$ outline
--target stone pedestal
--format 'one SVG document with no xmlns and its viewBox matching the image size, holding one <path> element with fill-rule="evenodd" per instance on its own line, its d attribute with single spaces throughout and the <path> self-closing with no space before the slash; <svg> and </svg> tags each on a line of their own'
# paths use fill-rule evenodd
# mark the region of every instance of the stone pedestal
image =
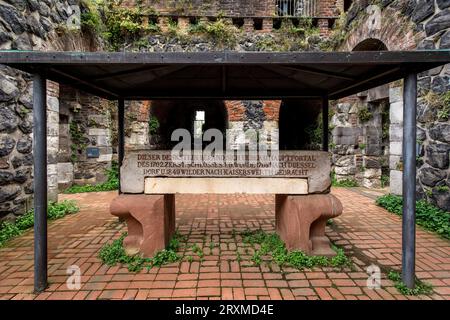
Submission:
<svg viewBox="0 0 450 320">
<path fill-rule="evenodd" d="M 126 221 L 128 229 L 128 235 L 124 240 L 124 246 L 127 254 L 132 255 L 141 253 L 146 257 L 151 257 L 158 251 L 164 249 L 168 244 L 175 231 L 175 195 L 135 195 L 123 194 L 114 199 L 111 204 L 110 209 L 111 214 L 123 219 Z"/>
<path fill-rule="evenodd" d="M 325 228 L 327 220 L 338 216 L 342 214 L 343 208 L 339 200 L 334 196 L 330 194 L 311 194 L 313 195 L 296 196 L 280 195 L 276 195 L 276 229 L 281 239 L 285 242 L 286 246 L 289 250 L 301 250 L 310 255 L 332 256 L 336 254 L 331 248 L 329 239 L 325 235 Z"/>
</svg>

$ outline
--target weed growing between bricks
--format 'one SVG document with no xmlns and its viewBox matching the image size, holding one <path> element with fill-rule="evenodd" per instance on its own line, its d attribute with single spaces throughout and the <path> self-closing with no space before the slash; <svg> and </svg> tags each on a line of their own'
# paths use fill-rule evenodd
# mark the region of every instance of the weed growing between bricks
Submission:
<svg viewBox="0 0 450 320">
<path fill-rule="evenodd" d="M 421 295 L 429 295 L 433 293 L 433 288 L 430 284 L 426 283 L 423 282 L 416 277 L 415 282 L 415 288 L 413 289 L 408 288 L 403 282 L 401 278 L 401 273 L 394 271 L 390 271 L 388 274 L 388 279 L 394 282 L 394 285 L 397 290 L 404 295 L 414 296 Z"/>
<path fill-rule="evenodd" d="M 26 231 L 34 226 L 34 210 L 30 210 L 23 215 L 19 217 L 13 222 L 4 222 L 0 224 L 0 247 L 4 246 L 8 241 L 22 234 Z M 64 217 L 67 215 L 76 213 L 80 210 L 75 201 L 70 201 L 66 200 L 58 203 L 53 202 L 49 202 L 48 207 L 47 214 L 48 220 L 56 220 Z"/>
<path fill-rule="evenodd" d="M 259 265 L 264 261 L 274 262 L 281 267 L 284 266 L 291 266 L 299 270 L 307 269 L 311 269 L 315 267 L 337 267 L 335 268 L 351 267 L 351 261 L 345 254 L 343 250 L 334 246 L 333 247 L 337 254 L 333 257 L 317 256 L 309 256 L 299 250 L 295 250 L 291 251 L 287 250 L 285 244 L 276 233 L 269 233 L 261 229 L 259 230 L 247 230 L 241 233 L 244 243 L 251 245 L 254 249 L 254 253 L 251 259 L 255 265 Z"/>
<path fill-rule="evenodd" d="M 138 272 L 145 268 L 150 269 L 155 266 L 158 267 L 167 264 L 179 261 L 183 258 L 177 253 L 181 247 L 186 245 L 187 238 L 176 231 L 167 248 L 158 252 L 151 258 L 145 258 L 137 254 L 132 256 L 127 255 L 123 246 L 123 241 L 127 234 L 128 233 L 123 233 L 120 238 L 115 240 L 111 243 L 105 244 L 100 251 L 99 256 L 103 263 L 109 266 L 113 266 L 120 264 L 127 266 L 128 270 L 131 272 Z"/>
<path fill-rule="evenodd" d="M 282 240 L 274 233 L 268 233 L 262 230 L 251 231 L 247 230 L 240 234 L 245 244 L 252 248 L 253 256 L 247 261 L 259 266 L 263 261 L 267 263 L 269 267 L 273 261 L 279 266 L 291 266 L 299 270 L 310 269 L 316 267 L 334 267 L 338 268 L 351 267 L 351 260 L 344 253 L 342 249 L 333 246 L 333 249 L 337 252 L 337 256 L 329 258 L 322 256 L 308 256 L 303 252 L 298 250 L 292 251 L 287 250 Z M 118 264 L 126 266 L 130 272 L 138 272 L 145 268 L 149 269 L 184 260 L 190 262 L 194 261 L 194 254 L 200 262 L 204 261 L 205 254 L 198 244 L 194 244 L 188 247 L 187 242 L 187 237 L 181 234 L 177 231 L 171 241 L 167 248 L 158 252 L 151 258 L 145 258 L 138 254 L 131 256 L 126 253 L 123 245 L 123 241 L 127 234 L 122 234 L 120 238 L 104 245 L 99 254 L 99 257 L 103 263 L 109 266 L 114 266 Z M 242 257 L 240 253 L 236 251 L 237 262 L 246 261 Z M 210 249 L 217 247 L 212 241 L 209 245 Z M 180 254 L 181 249 L 186 249 L 183 254 Z M 246 254 L 251 251 L 246 248 Z M 237 232 L 233 230 L 233 237 Z"/>
</svg>

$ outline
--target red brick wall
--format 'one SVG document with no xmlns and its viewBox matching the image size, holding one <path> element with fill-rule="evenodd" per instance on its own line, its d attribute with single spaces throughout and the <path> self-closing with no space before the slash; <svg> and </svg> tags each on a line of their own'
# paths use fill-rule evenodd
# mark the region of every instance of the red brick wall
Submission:
<svg viewBox="0 0 450 320">
<path fill-rule="evenodd" d="M 161 13 L 187 14 L 200 15 L 216 15 L 220 12 L 227 16 L 272 16 L 275 11 L 275 1 L 269 0 L 262 1 L 260 0 L 211 0 L 207 1 L 199 0 L 195 0 L 185 1 L 185 5 L 180 5 L 181 1 L 164 0 L 166 1 L 154 0 L 142 0 L 144 7 L 152 8 Z M 132 7 L 136 5 L 136 0 L 125 0 L 122 4 L 123 6 Z"/>
<path fill-rule="evenodd" d="M 245 108 L 241 102 L 242 101 L 236 100 L 233 100 L 229 101 L 225 101 L 225 105 L 227 109 L 228 115 L 228 121 L 244 121 L 245 119 Z"/>
<path fill-rule="evenodd" d="M 280 100 L 266 100 L 268 101 L 264 101 L 264 104 L 263 109 L 266 116 L 266 120 L 269 121 L 278 121 L 279 119 L 279 114 L 281 102 Z"/>
</svg>

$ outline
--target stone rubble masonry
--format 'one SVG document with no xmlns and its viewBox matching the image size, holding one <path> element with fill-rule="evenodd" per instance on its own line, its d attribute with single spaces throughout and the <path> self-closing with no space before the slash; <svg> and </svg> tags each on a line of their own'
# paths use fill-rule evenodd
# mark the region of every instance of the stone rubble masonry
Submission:
<svg viewBox="0 0 450 320">
<path fill-rule="evenodd" d="M 408 7 L 411 1 L 384 1 L 382 7 L 379 23 L 374 24 L 374 18 L 365 13 L 369 3 L 364 1 L 354 2 L 347 15 L 347 26 L 350 26 L 346 40 L 340 45 L 339 50 L 346 51 L 351 51 L 359 44 L 368 39 L 375 39 L 380 41 L 390 50 L 443 49 L 450 48 L 450 5 L 448 1 L 432 0 L 414 2 L 414 6 Z M 431 91 L 437 94 L 444 94 L 450 90 L 450 70 L 448 65 L 419 74 L 418 80 L 417 137 L 418 142 L 417 153 L 417 194 L 419 198 L 424 198 L 446 211 L 450 211 L 450 194 L 448 190 L 450 183 L 449 157 L 450 145 L 449 137 L 450 119 L 444 115 L 439 118 L 440 108 L 429 104 L 425 96 Z M 402 152 L 403 110 L 403 91 L 401 83 L 395 83 L 390 86 L 389 94 L 390 112 L 390 125 L 389 129 L 390 139 L 389 149 L 390 193 L 402 195 Z M 349 111 L 337 112 L 337 116 L 333 118 L 333 125 L 340 126 L 350 126 L 351 121 Z M 337 146 L 333 159 L 352 152 L 349 148 Z M 353 166 L 346 169 L 336 169 L 342 173 L 348 174 L 353 171 L 354 163 L 350 161 L 345 165 Z"/>
<path fill-rule="evenodd" d="M 30 76 L 7 67 L 1 66 L 0 71 L 0 221 L 7 219 L 13 219 L 31 208 L 33 191 L 32 174 L 33 170 L 32 137 L 33 120 L 32 113 L 32 80 Z M 73 21 L 80 21 L 77 15 L 78 1 L 69 0 L 41 1 L 8 0 L 0 2 L 0 50 L 63 50 L 67 48 L 82 49 L 84 43 L 75 36 L 62 40 L 57 31 L 61 26 L 67 26 L 67 29 L 75 29 L 80 26 L 73 25 Z M 59 85 L 48 81 L 48 97 L 47 102 L 48 124 L 47 132 L 48 154 L 48 172 L 49 200 L 56 200 L 58 191 L 58 159 Z"/>
</svg>

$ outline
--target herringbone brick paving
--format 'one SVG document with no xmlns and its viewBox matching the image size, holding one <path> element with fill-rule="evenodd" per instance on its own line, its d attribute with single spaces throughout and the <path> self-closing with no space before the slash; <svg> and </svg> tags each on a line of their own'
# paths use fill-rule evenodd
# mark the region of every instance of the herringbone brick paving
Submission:
<svg viewBox="0 0 450 320">
<path fill-rule="evenodd" d="M 373 199 L 348 189 L 334 189 L 333 192 L 344 204 L 344 214 L 327 227 L 327 235 L 338 245 L 343 247 L 354 263 L 353 269 L 318 268 L 300 271 L 289 267 L 280 268 L 275 264 L 255 266 L 249 260 L 252 252 L 245 248 L 238 233 L 248 228 L 274 231 L 274 197 L 265 195 L 177 195 L 177 227 L 182 234 L 187 235 L 189 245 L 197 243 L 205 253 L 203 262 L 190 252 L 184 254 L 193 256 L 193 261 L 184 261 L 133 274 L 121 266 L 111 267 L 103 265 L 97 256 L 100 248 L 126 230 L 125 226 L 109 214 L 109 203 L 116 196 L 116 192 L 65 195 L 61 198 L 77 200 L 82 210 L 78 213 L 51 223 L 49 227 L 49 287 L 45 292 L 37 295 L 33 294 L 33 235 L 31 231 L 13 240 L 4 248 L 0 248 L 0 299 L 268 299 L 450 299 L 450 242 L 417 227 L 417 275 L 420 279 L 433 285 L 434 293 L 429 296 L 414 297 L 401 295 L 386 277 L 386 272 L 391 269 L 399 270 L 401 262 L 401 219 L 376 206 Z M 374 290 L 366 287 L 368 275 L 365 269 L 373 263 L 380 266 L 383 272 L 382 288 Z M 81 268 L 81 290 L 69 290 L 67 284 L 67 268 L 73 264 Z M 237 251 L 243 260 L 237 258 Z"/>
</svg>

